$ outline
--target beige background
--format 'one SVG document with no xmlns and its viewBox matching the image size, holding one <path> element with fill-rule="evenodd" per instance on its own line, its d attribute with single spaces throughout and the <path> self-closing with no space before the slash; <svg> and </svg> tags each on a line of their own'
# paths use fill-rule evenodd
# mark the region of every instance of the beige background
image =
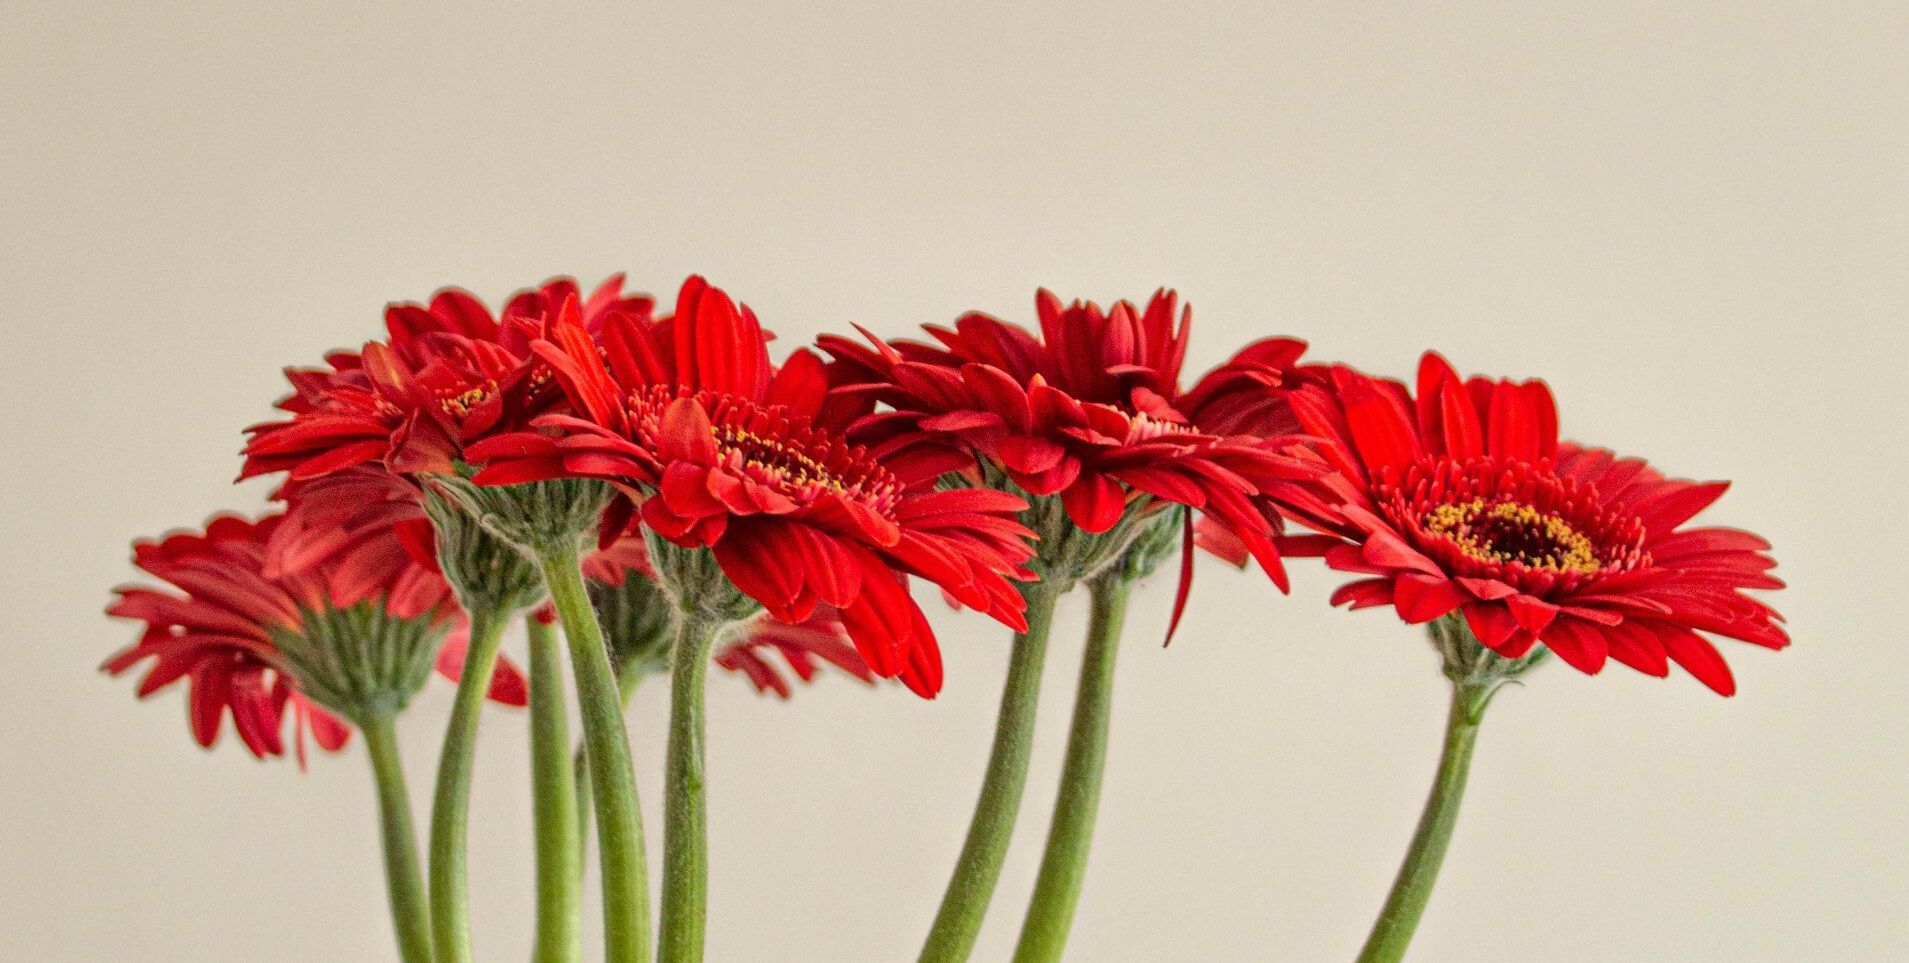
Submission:
<svg viewBox="0 0 1909 963">
<path fill-rule="evenodd" d="M 298 769 L 192 746 L 177 693 L 144 705 L 93 667 L 131 633 L 99 615 L 109 587 L 128 578 L 127 540 L 263 500 L 263 485 L 229 488 L 240 434 L 282 390 L 277 368 L 374 334 L 382 303 L 458 282 L 493 298 L 554 273 L 629 270 L 638 285 L 666 293 L 690 270 L 730 287 L 791 341 L 856 320 L 893 334 L 976 307 L 1028 320 L 1035 286 L 1106 300 L 1174 284 L 1197 306 L 1193 364 L 1204 369 L 1247 338 L 1284 331 L 1311 338 L 1316 355 L 1404 374 L 1423 346 L 1441 346 L 1463 369 L 1548 376 L 1571 436 L 1650 456 L 1671 472 L 1738 481 L 1710 519 L 1762 531 L 1777 543 L 1797 645 L 1784 654 L 1729 646 L 1743 694 L 1720 701 L 1691 680 L 1547 670 L 1493 708 L 1455 848 L 1418 940 L 1420 961 L 1899 960 L 1906 951 L 1909 651 L 1903 640 L 1905 256 L 1909 254 L 1909 18 L 1900 4 L 1482 5 L 1406 12 L 1390 4 L 700 4 L 429 11 L 382 4 L 10 4 L 0 33 L 0 257 L 7 349 L 0 363 L 5 695 L 0 701 L 0 958 L 12 960 L 388 960 L 367 770 L 357 750 Z M 1382 897 L 1430 777 L 1445 691 L 1424 642 L 1387 615 L 1327 610 L 1333 576 L 1305 567 L 1291 596 L 1208 564 L 1180 641 L 1159 649 L 1171 585 L 1141 593 L 1125 655 L 1104 815 L 1071 958 L 1092 961 L 1349 959 Z M 711 702 L 714 960 L 911 959 L 950 866 L 979 776 L 1006 653 L 1004 634 L 974 618 L 937 614 L 949 663 L 947 694 L 932 705 L 830 679 L 785 706 L 718 679 Z M 473 894 L 481 960 L 518 960 L 527 944 L 530 870 L 523 720 L 501 710 L 488 717 L 477 785 Z M 1006 958 L 1047 822 L 1084 602 L 1070 601 L 1053 658 L 1027 810 L 978 959 Z M 427 788 L 449 688 L 434 685 L 403 726 L 416 793 Z M 648 692 L 632 723 L 655 827 L 662 706 Z"/>
</svg>

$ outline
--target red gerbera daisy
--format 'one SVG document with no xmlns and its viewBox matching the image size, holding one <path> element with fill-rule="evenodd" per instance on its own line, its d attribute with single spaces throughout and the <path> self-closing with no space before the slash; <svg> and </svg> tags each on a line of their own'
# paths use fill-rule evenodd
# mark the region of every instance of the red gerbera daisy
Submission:
<svg viewBox="0 0 1909 963">
<path fill-rule="evenodd" d="M 1283 443 L 1239 434 L 1216 418 L 1217 428 L 1189 416 L 1209 406 L 1207 389 L 1182 397 L 1178 384 L 1192 311 L 1179 309 L 1176 294 L 1162 290 L 1142 309 L 1122 300 L 1106 312 L 1091 302 L 1066 305 L 1045 289 L 1036 298 L 1040 336 L 983 313 L 966 314 L 951 328 L 927 327 L 940 346 L 904 341 L 886 343 L 865 332 L 869 346 L 832 336 L 818 342 L 835 358 L 843 394 L 885 403 L 894 410 L 870 414 L 857 425 L 854 437 L 883 452 L 953 451 L 952 464 L 977 454 L 1017 486 L 1035 496 L 1057 495 L 1070 522 L 1086 533 L 1107 533 L 1137 505 L 1175 504 L 1198 510 L 1236 535 L 1283 591 L 1287 584 L 1275 543 L 1281 505 L 1315 502 L 1307 483 L 1322 471 L 1314 461 L 1283 449 Z M 1304 348 L 1303 341 L 1272 340 L 1256 376 L 1274 379 Z M 1183 563 L 1178 617 L 1192 570 Z"/>
<path fill-rule="evenodd" d="M 487 485 L 572 477 L 607 479 L 641 502 L 643 523 L 666 542 L 686 548 L 708 548 L 732 585 L 785 623 L 800 623 L 823 604 L 834 606 L 858 650 L 877 675 L 902 678 L 917 694 L 931 695 L 940 688 L 941 666 L 932 631 L 907 591 L 902 575 L 923 576 L 972 606 L 1018 628 L 1024 603 L 1008 579 L 1033 577 L 1021 564 L 1032 555 L 1015 515 L 1025 504 L 1009 494 L 979 490 L 936 491 L 936 473 L 907 460 L 880 458 L 842 441 L 842 420 L 828 404 L 828 383 L 819 359 L 799 350 L 778 370 L 769 362 L 764 335 L 753 313 L 695 276 L 681 288 L 674 317 L 654 325 L 628 314 L 607 320 L 595 340 L 574 320 L 555 326 L 555 342 L 537 342 L 536 354 L 554 369 L 579 416 L 548 414 L 533 422 L 541 431 L 500 436 L 469 447 L 468 456 L 487 465 L 473 480 Z"/>
<path fill-rule="evenodd" d="M 288 714 L 294 718 L 297 754 L 303 763 L 307 732 L 327 751 L 342 747 L 350 729 L 337 714 L 319 706 L 297 681 L 282 647 L 290 638 L 308 635 L 315 621 L 363 608 L 368 624 L 412 623 L 411 631 L 436 639 L 455 616 L 444 581 L 412 561 L 393 538 L 360 547 L 348 564 L 323 566 L 293 575 L 267 575 L 266 546 L 284 516 L 271 515 L 254 522 L 224 514 L 209 521 L 203 532 L 182 532 L 134 545 L 137 566 L 179 591 L 137 585 L 120 588 L 108 614 L 147 623 L 140 640 L 109 659 L 102 668 L 116 676 L 149 659 L 152 663 L 138 689 L 142 698 L 185 678 L 190 683 L 189 715 L 194 736 L 201 745 L 212 746 L 228 713 L 241 740 L 256 757 L 283 754 L 282 723 Z"/>
<path fill-rule="evenodd" d="M 375 461 L 398 473 L 452 474 L 465 444 L 495 432 L 517 430 L 560 398 L 545 369 L 531 356 L 530 345 L 562 318 L 593 328 L 610 316 L 627 315 L 647 319 L 653 303 L 647 296 L 621 294 L 622 276 L 612 276 L 584 300 L 575 282 L 565 277 L 513 297 L 498 319 L 475 297 L 457 288 L 440 291 L 429 304 L 399 303 L 386 308 L 387 341 L 366 343 L 361 354 L 341 351 L 327 356 L 328 369 L 287 369 L 295 393 L 278 404 L 292 418 L 252 426 L 241 478 L 284 470 L 293 483 Z"/>
<path fill-rule="evenodd" d="M 1735 692 L 1731 672 L 1706 634 L 1779 649 L 1790 642 L 1777 613 L 1744 590 L 1781 588 L 1764 540 L 1744 531 L 1683 526 L 1724 492 L 1728 483 L 1670 479 L 1638 459 L 1560 441 L 1552 393 L 1542 381 L 1462 380 L 1442 357 L 1428 352 L 1420 365 L 1416 391 L 1337 366 L 1323 385 L 1303 386 L 1289 396 L 1293 410 L 1324 456 L 1338 469 L 1335 541 L 1324 553 L 1330 567 L 1371 576 L 1339 588 L 1332 601 L 1357 608 L 1391 604 L 1408 623 L 1419 624 L 1459 612 L 1477 640 L 1507 659 L 1522 658 L 1541 642 L 1562 660 L 1586 673 L 1599 672 L 1608 658 L 1661 678 L 1673 661 L 1721 695 Z"/>
</svg>

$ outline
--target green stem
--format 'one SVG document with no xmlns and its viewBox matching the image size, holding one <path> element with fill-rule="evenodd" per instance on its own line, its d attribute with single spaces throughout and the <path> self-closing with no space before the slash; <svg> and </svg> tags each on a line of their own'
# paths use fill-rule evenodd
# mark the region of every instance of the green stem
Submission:
<svg viewBox="0 0 1909 963">
<path fill-rule="evenodd" d="M 360 724 L 373 770 L 379 797 L 383 849 L 389 904 L 401 959 L 406 963 L 433 963 L 431 927 L 409 798 L 390 717 L 369 718 Z"/>
<path fill-rule="evenodd" d="M 577 839 L 580 849 L 588 836 L 592 822 L 593 806 L 591 802 L 591 786 L 587 755 L 583 748 L 579 747 L 574 754 L 572 764 L 575 798 L 581 802 L 576 809 Z M 641 667 L 632 665 L 618 672 L 618 683 L 621 702 L 626 715 L 634 693 L 646 674 Z M 580 858 L 575 868 L 578 873 L 582 872 L 583 862 Z"/>
<path fill-rule="evenodd" d="M 1122 632 L 1131 583 L 1124 571 L 1114 571 L 1090 581 L 1092 609 L 1063 771 L 1043 859 L 1014 959 L 1019 963 L 1039 963 L 1059 960 L 1067 939 L 1084 878 L 1095 823 L 1108 741 L 1117 651 Z"/>
<path fill-rule="evenodd" d="M 692 963 L 703 959 L 707 889 L 707 834 L 705 801 L 704 688 L 710 649 L 718 626 L 689 612 L 678 612 L 672 648 L 670 730 L 667 757 L 664 867 L 659 948 L 659 963 Z"/>
<path fill-rule="evenodd" d="M 430 852 L 430 892 L 432 924 L 437 963 L 469 963 L 471 956 L 468 916 L 466 846 L 471 783 L 479 722 L 508 614 L 502 611 L 480 608 L 469 613 L 469 643 L 440 758 L 431 825 Z"/>
<path fill-rule="evenodd" d="M 538 560 L 568 640 L 582 722 L 584 747 L 594 777 L 591 781 L 597 818 L 604 912 L 605 958 L 610 963 L 641 963 L 650 959 L 646 856 L 632 763 L 619 694 L 602 633 L 581 574 L 578 544 L 544 552 Z"/>
<path fill-rule="evenodd" d="M 553 627 L 534 617 L 528 620 L 530 687 L 530 736 L 537 863 L 537 923 L 535 960 L 539 963 L 572 963 L 581 959 L 581 924 L 580 881 L 582 858 L 578 801 L 568 762 L 570 746 L 564 687 L 561 644 Z"/>
<path fill-rule="evenodd" d="M 919 959 L 925 963 L 960 963 L 971 953 L 1003 865 L 1026 780 L 1043 663 L 1055 605 L 1068 586 L 1045 580 L 1025 586 L 1027 630 L 1015 636 L 1009 669 L 998 714 L 994 740 L 984 780 L 964 845 Z"/>
<path fill-rule="evenodd" d="M 1441 758 L 1433 786 L 1404 861 L 1385 904 L 1358 959 L 1359 963 L 1396 963 L 1403 958 L 1428 901 L 1455 826 L 1481 717 L 1492 690 L 1489 685 L 1455 684 Z"/>
</svg>

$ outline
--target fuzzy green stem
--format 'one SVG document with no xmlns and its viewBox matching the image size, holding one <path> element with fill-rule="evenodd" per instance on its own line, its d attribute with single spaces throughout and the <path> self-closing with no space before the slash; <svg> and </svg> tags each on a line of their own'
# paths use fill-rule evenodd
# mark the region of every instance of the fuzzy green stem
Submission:
<svg viewBox="0 0 1909 963">
<path fill-rule="evenodd" d="M 1033 735 L 1042 669 L 1055 606 L 1067 587 L 1062 582 L 1045 580 L 1025 586 L 1027 631 L 1015 635 L 1009 669 L 999 709 L 994 740 L 986 772 L 964 845 L 919 959 L 925 963 L 958 963 L 969 958 L 1001 871 L 1025 785 Z"/>
<path fill-rule="evenodd" d="M 537 868 L 537 920 L 535 960 L 539 963 L 573 963 L 581 959 L 581 919 L 580 882 L 582 858 L 578 800 L 568 761 L 570 746 L 564 686 L 562 645 L 553 627 L 534 617 L 528 620 L 530 687 L 530 734 Z"/>
<path fill-rule="evenodd" d="M 466 846 L 471 784 L 478 726 L 508 615 L 500 610 L 481 608 L 469 612 L 469 643 L 440 758 L 431 825 L 430 854 L 430 888 L 431 914 L 437 963 L 469 963 L 471 957 L 467 899 Z"/>
<path fill-rule="evenodd" d="M 610 963 L 640 963 L 649 959 L 649 931 L 646 858 L 633 769 L 618 689 L 600 628 L 581 574 L 579 545 L 565 545 L 542 552 L 539 563 L 569 644 L 582 723 L 584 748 L 594 777 L 591 781 L 596 812 L 604 910 L 605 958 Z"/>
<path fill-rule="evenodd" d="M 577 839 L 580 848 L 587 837 L 592 823 L 593 805 L 591 799 L 591 786 L 587 755 L 582 747 L 577 747 L 572 762 L 572 777 L 575 785 L 574 796 L 580 802 L 576 809 Z M 632 665 L 620 670 L 617 677 L 620 697 L 626 716 L 634 693 L 647 673 L 638 665 Z M 583 862 L 580 858 L 576 866 L 576 872 L 582 873 Z"/>
<path fill-rule="evenodd" d="M 1411 843 L 1386 902 L 1358 959 L 1359 963 L 1398 963 L 1404 956 L 1430 896 L 1456 823 L 1480 721 L 1494 686 L 1456 683 L 1446 726 L 1442 755 L 1432 788 Z"/>
<path fill-rule="evenodd" d="M 677 617 L 672 648 L 670 730 L 667 754 L 667 784 L 663 888 L 658 959 L 662 963 L 694 963 L 703 959 L 707 895 L 707 833 L 705 795 L 704 692 L 710 649 L 718 626 L 690 612 L 680 612 Z"/>
<path fill-rule="evenodd" d="M 379 798 L 383 850 L 389 903 L 400 956 L 404 963 L 433 963 L 431 926 L 410 803 L 392 723 L 389 716 L 367 718 L 360 725 L 373 770 Z"/>
<path fill-rule="evenodd" d="M 1096 818 L 1109 735 L 1116 659 L 1132 580 L 1124 572 L 1116 570 L 1090 581 L 1092 609 L 1063 771 L 1043 859 L 1014 959 L 1019 963 L 1044 963 L 1061 959 L 1084 879 Z"/>
</svg>

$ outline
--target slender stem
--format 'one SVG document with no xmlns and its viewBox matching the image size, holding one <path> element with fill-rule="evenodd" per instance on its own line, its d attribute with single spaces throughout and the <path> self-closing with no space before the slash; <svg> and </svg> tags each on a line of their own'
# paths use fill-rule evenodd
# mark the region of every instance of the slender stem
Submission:
<svg viewBox="0 0 1909 963">
<path fill-rule="evenodd" d="M 573 963 L 581 959 L 581 923 L 580 882 L 582 858 L 578 803 L 568 761 L 570 746 L 564 686 L 561 644 L 553 627 L 534 617 L 528 620 L 530 683 L 530 736 L 537 863 L 537 923 L 535 960 L 539 963 Z"/>
<path fill-rule="evenodd" d="M 406 963 L 433 963 L 431 926 L 410 803 L 390 717 L 373 717 L 360 723 L 379 794 L 383 849 L 389 904 L 401 959 Z"/>
<path fill-rule="evenodd" d="M 430 894 L 436 963 L 468 963 L 471 959 L 467 898 L 466 844 L 471 785 L 478 726 L 508 613 L 480 608 L 469 613 L 469 645 L 440 757 L 431 826 L 430 851 Z"/>
<path fill-rule="evenodd" d="M 1358 959 L 1360 963 L 1396 963 L 1403 958 L 1428 901 L 1456 823 L 1480 720 L 1491 690 L 1488 685 L 1460 684 L 1456 684 L 1446 727 L 1442 755 L 1433 786 L 1409 848 L 1387 900 Z"/>
<path fill-rule="evenodd" d="M 592 824 L 593 805 L 591 799 L 591 786 L 587 755 L 581 746 L 574 753 L 572 765 L 575 788 L 574 794 L 579 803 L 576 810 L 577 839 L 580 849 L 587 838 Z M 646 674 L 641 665 L 627 666 L 618 673 L 618 684 L 622 705 L 626 715 L 634 693 Z M 580 858 L 575 870 L 581 875 L 583 862 Z"/>
<path fill-rule="evenodd" d="M 1117 651 L 1122 633 L 1131 580 L 1119 569 L 1090 581 L 1092 609 L 1063 771 L 1043 859 L 1014 960 L 1023 963 L 1060 960 L 1065 945 L 1084 878 L 1096 818 L 1108 741 Z"/>
<path fill-rule="evenodd" d="M 619 694 L 602 633 L 582 578 L 578 546 L 572 545 L 542 553 L 539 563 L 568 640 L 576 686 L 597 817 L 604 911 L 605 957 L 609 963 L 640 963 L 649 959 L 647 871 L 640 811 Z"/>
<path fill-rule="evenodd" d="M 963 847 L 919 959 L 925 963 L 960 963 L 971 953 L 1003 865 L 1026 780 L 1043 663 L 1055 605 L 1067 587 L 1059 582 L 1045 580 L 1025 586 L 1028 629 L 1015 636 L 1009 669 L 998 714 L 995 736 L 982 787 Z"/>
<path fill-rule="evenodd" d="M 711 647 L 717 625 L 683 611 L 677 617 L 672 648 L 670 730 L 667 757 L 667 794 L 665 808 L 664 876 L 658 958 L 661 963 L 694 963 L 703 959 L 707 888 L 707 834 L 705 801 L 704 686 Z"/>
</svg>

